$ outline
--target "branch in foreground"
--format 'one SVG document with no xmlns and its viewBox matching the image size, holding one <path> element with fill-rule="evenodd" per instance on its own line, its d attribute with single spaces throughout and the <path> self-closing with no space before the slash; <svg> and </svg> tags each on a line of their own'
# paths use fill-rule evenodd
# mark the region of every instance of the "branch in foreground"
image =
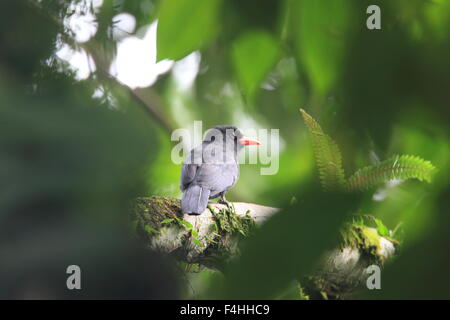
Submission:
<svg viewBox="0 0 450 320">
<path fill-rule="evenodd" d="M 189 263 L 197 263 L 210 268 L 219 269 L 223 262 L 238 256 L 238 235 L 249 237 L 254 227 L 262 224 L 281 209 L 248 203 L 232 203 L 232 208 L 216 203 L 209 205 L 207 210 L 201 215 L 182 215 L 180 209 L 180 200 L 173 198 L 153 196 L 148 198 L 137 198 L 134 203 L 134 219 L 137 234 L 144 239 L 149 248 L 161 252 L 172 255 L 177 259 Z M 366 271 L 367 267 L 373 264 L 382 264 L 385 259 L 393 255 L 395 251 L 394 244 L 391 240 L 380 236 L 375 229 L 359 225 L 350 227 L 349 234 L 341 247 L 327 253 L 324 257 L 315 274 L 302 281 L 308 295 L 313 298 L 344 298 L 348 296 L 365 283 L 367 276 Z"/>
</svg>

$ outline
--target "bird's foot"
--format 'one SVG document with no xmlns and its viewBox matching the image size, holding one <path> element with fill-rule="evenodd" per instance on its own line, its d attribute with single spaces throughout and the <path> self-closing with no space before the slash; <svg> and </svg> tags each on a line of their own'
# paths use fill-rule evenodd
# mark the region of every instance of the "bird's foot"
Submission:
<svg viewBox="0 0 450 320">
<path fill-rule="evenodd" d="M 226 205 L 227 207 L 231 207 L 231 205 L 228 201 L 224 200 L 220 200 L 218 201 L 217 202 L 217 203 Z"/>
<path fill-rule="evenodd" d="M 226 205 L 229 209 L 231 206 L 231 205 L 226 199 L 223 195 L 218 201 L 217 203 Z"/>
</svg>

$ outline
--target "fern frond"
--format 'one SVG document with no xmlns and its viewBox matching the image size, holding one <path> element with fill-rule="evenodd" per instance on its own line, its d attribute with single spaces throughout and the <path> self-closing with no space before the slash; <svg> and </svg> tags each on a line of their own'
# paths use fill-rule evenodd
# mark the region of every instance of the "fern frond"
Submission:
<svg viewBox="0 0 450 320">
<path fill-rule="evenodd" d="M 344 170 L 342 166 L 342 157 L 338 146 L 329 136 L 324 133 L 320 125 L 307 113 L 302 109 L 300 109 L 302 116 L 311 136 L 313 149 L 319 173 L 320 181 L 322 185 L 325 189 L 334 189 L 346 186 Z"/>
<path fill-rule="evenodd" d="M 371 166 L 363 168 L 357 171 L 348 179 L 347 188 L 350 191 L 368 189 L 379 184 L 395 179 L 417 179 L 420 181 L 425 181 L 430 182 L 435 168 L 430 162 L 422 159 L 420 157 L 408 155 L 398 155 L 391 158 Z"/>
</svg>

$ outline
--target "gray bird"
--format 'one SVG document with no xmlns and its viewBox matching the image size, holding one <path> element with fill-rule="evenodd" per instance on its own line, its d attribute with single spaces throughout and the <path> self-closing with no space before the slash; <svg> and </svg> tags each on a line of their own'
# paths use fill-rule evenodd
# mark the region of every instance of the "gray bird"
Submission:
<svg viewBox="0 0 450 320">
<path fill-rule="evenodd" d="M 182 213 L 185 213 L 198 215 L 205 211 L 209 200 L 220 197 L 220 202 L 228 205 L 224 195 L 237 181 L 239 177 L 239 166 L 237 156 L 239 151 L 246 145 L 260 145 L 260 141 L 245 137 L 239 129 L 233 126 L 216 126 L 206 132 L 203 143 L 190 151 L 183 164 L 181 172 L 180 187 L 183 192 L 181 203 L 181 207 Z"/>
</svg>

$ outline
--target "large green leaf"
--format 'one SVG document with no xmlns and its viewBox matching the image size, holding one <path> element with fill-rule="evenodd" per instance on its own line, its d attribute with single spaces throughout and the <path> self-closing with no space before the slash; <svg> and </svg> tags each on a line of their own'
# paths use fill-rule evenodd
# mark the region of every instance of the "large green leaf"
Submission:
<svg viewBox="0 0 450 320">
<path fill-rule="evenodd" d="M 239 258 L 225 266 L 226 283 L 215 282 L 205 298 L 262 299 L 272 299 L 285 290 L 293 280 L 301 278 L 312 271 L 315 265 L 325 251 L 335 247 L 338 236 L 338 228 L 347 216 L 358 207 L 359 197 L 354 194 L 346 194 L 331 192 L 326 195 L 314 187 L 302 193 L 302 199 L 296 204 L 275 215 L 257 230 L 255 234 L 241 243 Z"/>
<path fill-rule="evenodd" d="M 250 97 L 252 97 L 264 78 L 276 62 L 279 54 L 279 46 L 277 42 L 269 33 L 261 31 L 251 31 L 239 37 L 234 44 L 232 51 L 232 57 L 235 70 L 238 79 L 245 93 Z"/>
<path fill-rule="evenodd" d="M 222 0 L 163 0 L 159 9 L 157 37 L 157 60 L 168 59 L 179 60 L 191 52 L 199 49 L 208 42 L 213 39 L 217 32 L 218 11 Z"/>
<path fill-rule="evenodd" d="M 297 56 L 300 62 L 301 67 L 305 70 L 313 86 L 314 90 L 321 94 L 325 93 L 334 85 L 341 70 L 346 40 L 349 34 L 349 23 L 354 20 L 351 16 L 351 2 L 344 0 L 295 0 L 291 2 L 291 17 L 294 41 L 296 45 Z"/>
</svg>

